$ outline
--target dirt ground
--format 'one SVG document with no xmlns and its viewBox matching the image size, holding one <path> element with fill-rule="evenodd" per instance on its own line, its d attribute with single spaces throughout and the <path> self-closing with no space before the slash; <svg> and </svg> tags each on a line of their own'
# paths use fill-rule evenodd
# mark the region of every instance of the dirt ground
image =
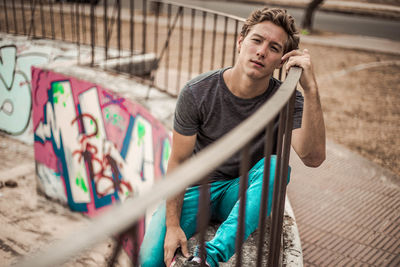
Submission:
<svg viewBox="0 0 400 267">
<path fill-rule="evenodd" d="M 309 49 L 314 62 L 315 72 L 319 83 L 321 100 L 323 108 L 327 132 L 327 138 L 345 146 L 400 176 L 400 140 L 398 133 L 400 126 L 400 109 L 399 105 L 400 97 L 400 56 L 398 56 L 322 46 L 302 45 Z"/>
</svg>

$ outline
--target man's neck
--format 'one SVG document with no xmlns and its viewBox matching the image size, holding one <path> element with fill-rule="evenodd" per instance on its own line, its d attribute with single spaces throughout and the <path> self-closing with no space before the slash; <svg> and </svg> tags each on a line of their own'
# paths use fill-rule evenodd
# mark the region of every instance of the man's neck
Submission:
<svg viewBox="0 0 400 267">
<path fill-rule="evenodd" d="M 240 98 L 246 99 L 250 99 L 260 95 L 264 93 L 268 89 L 269 85 L 270 78 L 271 76 L 261 79 L 256 80 L 249 77 L 241 71 L 235 66 L 230 69 L 226 70 L 223 75 L 224 80 L 229 90 L 236 96 Z"/>
</svg>

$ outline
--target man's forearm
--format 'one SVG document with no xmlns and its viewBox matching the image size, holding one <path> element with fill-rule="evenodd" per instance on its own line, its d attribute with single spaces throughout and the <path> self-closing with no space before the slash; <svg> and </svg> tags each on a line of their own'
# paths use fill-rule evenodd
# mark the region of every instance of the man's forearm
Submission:
<svg viewBox="0 0 400 267">
<path fill-rule="evenodd" d="M 171 226 L 180 226 L 180 217 L 185 191 L 184 191 L 167 200 L 166 205 L 166 226 L 167 228 Z M 171 158 L 168 164 L 167 173 L 167 174 L 171 172 L 171 171 L 179 166 L 180 162 L 176 160 L 172 159 Z"/>
<path fill-rule="evenodd" d="M 174 197 L 168 200 L 167 199 L 166 208 L 166 226 L 167 228 L 171 226 L 180 226 L 180 218 L 181 210 L 185 192 L 182 192 Z"/>
<path fill-rule="evenodd" d="M 299 130 L 299 133 L 293 136 L 295 145 L 296 145 L 295 149 L 304 163 L 308 166 L 313 167 L 319 166 L 325 159 L 325 127 L 321 105 L 317 86 L 304 91 L 304 104 L 302 126 Z"/>
</svg>

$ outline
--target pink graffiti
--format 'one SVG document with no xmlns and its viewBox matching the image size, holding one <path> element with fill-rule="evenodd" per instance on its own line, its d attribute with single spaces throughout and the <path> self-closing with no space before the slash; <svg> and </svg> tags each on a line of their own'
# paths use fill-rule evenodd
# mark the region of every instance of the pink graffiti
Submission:
<svg viewBox="0 0 400 267">
<path fill-rule="evenodd" d="M 96 163 L 99 170 L 96 172 L 90 173 L 91 177 L 90 178 L 95 181 L 96 189 L 96 194 L 101 197 L 103 197 L 107 195 L 114 189 L 118 190 L 119 193 L 123 193 L 122 186 L 126 187 L 129 192 L 133 191 L 132 187 L 129 182 L 124 181 L 117 178 L 119 173 L 117 165 L 110 155 L 109 152 L 105 154 L 100 158 L 98 154 L 98 148 L 90 142 L 90 139 L 96 136 L 98 132 L 98 127 L 97 123 L 95 119 L 92 115 L 88 114 L 80 114 L 71 122 L 71 126 L 79 120 L 82 121 L 85 117 L 91 119 L 94 123 L 94 127 L 95 129 L 93 133 L 85 134 L 79 139 L 80 149 L 73 151 L 72 156 L 78 156 L 78 162 L 81 162 L 83 157 L 87 156 L 86 159 L 88 163 L 92 165 L 92 170 L 94 170 L 93 163 Z M 104 192 L 98 192 L 98 184 L 101 179 L 106 179 L 112 182 L 113 185 L 105 189 Z M 112 176 L 105 174 L 106 170 L 110 169 L 118 171 L 114 171 L 115 178 L 117 181 L 114 180 Z"/>
<path fill-rule="evenodd" d="M 124 104 L 125 103 L 125 99 L 120 97 L 115 97 L 111 94 L 105 91 L 103 91 L 103 96 L 109 100 L 109 101 L 103 104 L 102 108 L 109 106 L 114 104 L 120 106 L 120 108 L 128 112 L 129 113 L 128 109 L 127 108 Z"/>
</svg>

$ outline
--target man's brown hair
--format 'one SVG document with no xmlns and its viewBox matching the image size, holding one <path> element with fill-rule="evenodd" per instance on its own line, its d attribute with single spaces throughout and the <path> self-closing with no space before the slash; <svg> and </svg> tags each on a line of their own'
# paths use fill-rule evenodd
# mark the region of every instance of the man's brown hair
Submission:
<svg viewBox="0 0 400 267">
<path fill-rule="evenodd" d="M 241 33 L 240 33 L 243 38 L 247 36 L 252 27 L 253 26 L 264 21 L 270 21 L 276 25 L 284 29 L 288 36 L 288 40 L 285 45 L 284 50 L 284 54 L 293 50 L 298 49 L 299 41 L 298 31 L 295 24 L 294 19 L 291 15 L 289 15 L 285 9 L 264 7 L 264 8 L 253 11 L 246 20 L 245 24 L 242 27 Z"/>
</svg>

